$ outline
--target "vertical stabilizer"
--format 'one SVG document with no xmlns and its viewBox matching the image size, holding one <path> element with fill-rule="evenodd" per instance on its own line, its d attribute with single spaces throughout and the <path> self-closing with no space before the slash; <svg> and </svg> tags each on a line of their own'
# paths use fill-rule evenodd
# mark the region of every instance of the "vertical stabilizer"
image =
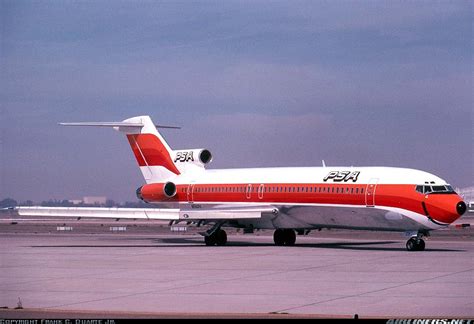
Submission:
<svg viewBox="0 0 474 324">
<path fill-rule="evenodd" d="M 140 116 L 124 120 L 123 123 L 138 124 L 144 125 L 141 127 L 118 127 L 118 131 L 125 132 L 135 157 L 142 173 L 147 183 L 162 182 L 172 178 L 180 173 L 172 159 L 173 152 L 156 128 L 154 124 L 149 116 Z"/>
<path fill-rule="evenodd" d="M 174 153 L 158 131 L 154 124 L 149 116 L 139 116 L 127 119 L 121 122 L 90 122 L 68 123 L 60 123 L 61 125 L 70 126 L 84 126 L 107 127 L 112 127 L 117 131 L 125 133 L 141 171 L 147 183 L 162 182 L 169 180 L 180 174 L 180 172 L 173 161 Z M 166 127 L 169 128 L 177 128 L 175 127 Z"/>
</svg>

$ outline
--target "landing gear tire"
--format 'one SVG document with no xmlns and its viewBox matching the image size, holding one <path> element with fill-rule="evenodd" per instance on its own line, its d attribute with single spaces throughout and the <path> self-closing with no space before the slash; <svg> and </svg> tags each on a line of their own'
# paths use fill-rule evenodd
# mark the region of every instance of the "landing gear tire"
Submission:
<svg viewBox="0 0 474 324">
<path fill-rule="evenodd" d="M 227 235 L 225 231 L 221 229 L 218 230 L 209 236 L 205 236 L 204 239 L 206 246 L 212 246 L 216 245 L 221 246 L 225 245 L 227 242 Z"/>
<path fill-rule="evenodd" d="M 415 237 L 413 237 L 409 239 L 406 244 L 406 247 L 408 251 L 421 251 L 425 250 L 425 243 L 423 239 L 418 239 Z"/>
<path fill-rule="evenodd" d="M 296 234 L 294 230 L 292 229 L 288 229 L 286 230 L 285 231 L 285 245 L 292 246 L 295 244 L 296 240 Z"/>
<path fill-rule="evenodd" d="M 204 239 L 206 246 L 214 246 L 216 244 L 216 240 L 215 235 L 208 235 L 210 236 L 205 236 Z"/>
<path fill-rule="evenodd" d="M 282 229 L 276 229 L 273 236 L 275 245 L 279 246 L 283 246 L 285 243 L 285 239 L 284 230 Z"/>
<path fill-rule="evenodd" d="M 420 239 L 418 243 L 418 250 L 416 251 L 424 251 L 425 249 L 425 243 L 423 239 Z"/>
<path fill-rule="evenodd" d="M 227 235 L 225 231 L 221 229 L 215 233 L 216 237 L 216 245 L 221 246 L 225 245 L 227 242 Z"/>
<path fill-rule="evenodd" d="M 280 246 L 286 245 L 291 246 L 295 244 L 296 240 L 296 234 L 294 230 L 292 229 L 276 229 L 274 233 L 274 237 L 273 235 L 275 245 Z"/>
</svg>

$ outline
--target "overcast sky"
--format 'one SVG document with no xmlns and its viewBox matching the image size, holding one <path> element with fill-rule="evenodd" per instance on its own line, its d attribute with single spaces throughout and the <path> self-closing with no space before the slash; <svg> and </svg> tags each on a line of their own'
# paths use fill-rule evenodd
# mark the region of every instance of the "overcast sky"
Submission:
<svg viewBox="0 0 474 324">
<path fill-rule="evenodd" d="M 107 1 L 0 1 L 1 45 L 1 153 L 1 198 L 9 197 L 20 200 L 70 199 L 98 195 L 121 201 L 134 201 L 136 188 L 144 183 L 126 139 L 111 129 L 69 128 L 56 125 L 61 121 L 119 121 L 136 115 L 150 115 L 156 123 L 183 126 L 182 130 L 167 130 L 162 132 L 172 148 L 209 148 L 215 156 L 211 168 L 281 166 L 320 166 L 323 158 L 327 165 L 394 166 L 420 169 L 437 175 L 458 187 L 473 186 L 473 1 Z"/>
</svg>

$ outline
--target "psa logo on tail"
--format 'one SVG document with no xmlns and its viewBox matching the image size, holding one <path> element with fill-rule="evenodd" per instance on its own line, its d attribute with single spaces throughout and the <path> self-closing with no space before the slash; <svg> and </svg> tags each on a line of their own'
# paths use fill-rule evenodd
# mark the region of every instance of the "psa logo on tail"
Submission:
<svg viewBox="0 0 474 324">
<path fill-rule="evenodd" d="M 191 161 L 194 162 L 194 160 L 193 151 L 179 151 L 175 153 L 177 154 L 176 155 L 174 160 L 175 164 L 177 162 L 187 162 Z"/>
</svg>

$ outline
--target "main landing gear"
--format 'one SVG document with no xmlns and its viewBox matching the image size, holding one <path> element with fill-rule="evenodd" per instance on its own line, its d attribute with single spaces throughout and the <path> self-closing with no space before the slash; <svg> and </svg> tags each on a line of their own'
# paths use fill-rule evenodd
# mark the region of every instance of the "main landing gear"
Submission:
<svg viewBox="0 0 474 324">
<path fill-rule="evenodd" d="M 215 231 L 210 235 L 206 236 L 204 236 L 205 244 L 208 246 L 212 246 L 216 245 L 221 246 L 225 245 L 227 242 L 227 235 L 225 231 L 221 229 L 219 229 Z"/>
<path fill-rule="evenodd" d="M 276 229 L 273 236 L 275 245 L 279 246 L 286 245 L 291 246 L 295 244 L 296 240 L 296 234 L 294 230 L 292 229 Z"/>
<path fill-rule="evenodd" d="M 412 237 L 407 241 L 406 246 L 407 250 L 410 251 L 424 251 L 425 249 L 425 243 L 423 239 L 422 240 L 423 234 L 424 233 L 418 233 L 417 235 Z"/>
</svg>

